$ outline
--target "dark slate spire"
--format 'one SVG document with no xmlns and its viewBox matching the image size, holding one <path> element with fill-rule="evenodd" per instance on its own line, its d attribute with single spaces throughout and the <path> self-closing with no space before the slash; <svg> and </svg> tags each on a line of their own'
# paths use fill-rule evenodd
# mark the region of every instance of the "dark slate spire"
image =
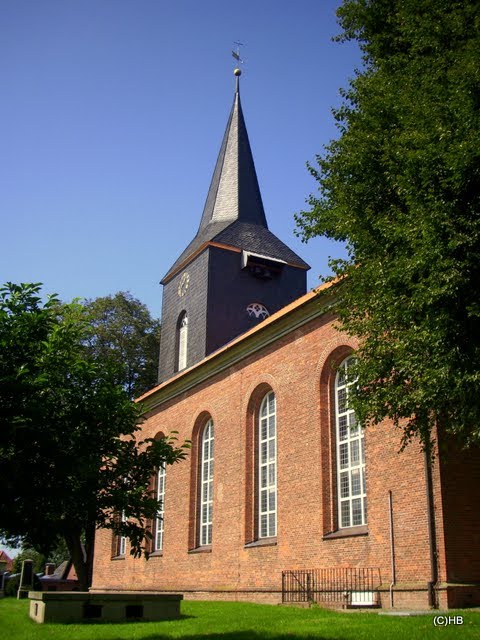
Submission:
<svg viewBox="0 0 480 640">
<path fill-rule="evenodd" d="M 238 79 L 241 71 L 237 70 L 236 90 L 234 100 L 209 190 L 199 228 L 199 232 L 203 231 L 209 224 L 217 222 L 229 222 L 240 221 L 259 225 L 268 228 L 255 169 L 241 104 Z"/>
<path fill-rule="evenodd" d="M 234 100 L 218 157 L 198 230 L 196 236 L 172 266 L 162 281 L 162 285 L 197 252 L 202 246 L 211 241 L 222 242 L 243 250 L 254 251 L 294 264 L 305 269 L 310 268 L 304 261 L 268 230 L 266 219 L 241 104 L 239 86 L 240 69 L 235 69 L 236 87 Z"/>
</svg>

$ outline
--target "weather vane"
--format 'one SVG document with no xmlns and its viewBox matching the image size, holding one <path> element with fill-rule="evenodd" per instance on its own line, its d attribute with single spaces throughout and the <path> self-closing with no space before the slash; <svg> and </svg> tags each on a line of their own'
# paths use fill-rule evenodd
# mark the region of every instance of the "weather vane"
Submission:
<svg viewBox="0 0 480 640">
<path fill-rule="evenodd" d="M 236 46 L 236 51 L 232 49 L 232 55 L 239 64 L 243 64 L 244 62 L 240 55 L 240 47 L 245 45 L 238 41 L 234 41 L 234 45 Z M 239 77 L 242 73 L 240 68 L 236 67 L 234 70 L 234 74 L 236 77 L 236 92 L 239 93 Z"/>
<path fill-rule="evenodd" d="M 240 47 L 245 45 L 244 44 L 238 41 L 234 41 L 234 45 L 236 45 L 236 51 L 232 50 L 232 56 L 239 62 L 237 63 L 243 64 L 244 61 L 241 59 L 240 54 Z"/>
</svg>

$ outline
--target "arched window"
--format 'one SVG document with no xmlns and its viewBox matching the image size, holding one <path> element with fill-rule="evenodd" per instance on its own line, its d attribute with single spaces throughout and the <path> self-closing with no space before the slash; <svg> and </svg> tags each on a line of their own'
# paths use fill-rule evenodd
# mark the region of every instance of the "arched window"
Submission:
<svg viewBox="0 0 480 640">
<path fill-rule="evenodd" d="M 166 466 L 164 462 L 158 469 L 156 480 L 156 492 L 155 490 L 156 499 L 161 503 L 155 521 L 155 531 L 153 545 L 153 551 L 158 552 L 163 550 L 164 528 L 164 515 L 165 511 L 164 506 L 165 494 L 166 472 Z"/>
<path fill-rule="evenodd" d="M 213 505 L 213 483 L 214 461 L 214 427 L 212 419 L 209 419 L 203 430 L 201 441 L 200 472 L 200 504 L 199 515 L 200 519 L 199 528 L 199 542 L 200 546 L 210 545 L 212 541 Z"/>
<path fill-rule="evenodd" d="M 183 312 L 179 319 L 177 329 L 177 359 L 178 365 L 177 370 L 180 371 L 187 367 L 187 359 L 188 337 L 188 318 L 186 312 Z"/>
<path fill-rule="evenodd" d="M 350 391 L 355 382 L 352 378 L 351 368 L 356 360 L 351 356 L 342 362 L 338 370 L 335 381 L 336 444 L 339 528 L 365 525 L 367 521 L 367 509 L 365 471 L 365 454 L 363 429 L 357 422 L 355 413 L 349 406 L 348 400 Z"/>
<path fill-rule="evenodd" d="M 112 559 L 119 559 L 125 557 L 127 540 L 126 536 L 119 533 L 118 531 L 114 530 L 112 533 Z M 117 523 L 126 521 L 125 512 L 123 511 L 115 515 L 115 519 Z"/>
<path fill-rule="evenodd" d="M 118 556 L 123 556 L 125 555 L 126 543 L 126 537 L 124 536 L 120 536 L 119 539 L 119 545 Z"/>
<path fill-rule="evenodd" d="M 258 532 L 259 538 L 273 537 L 277 535 L 277 494 L 276 445 L 276 400 L 274 392 L 270 391 L 263 399 L 260 408 L 258 430 L 258 514 Z"/>
<path fill-rule="evenodd" d="M 127 539 L 125 535 L 120 535 L 118 538 L 118 556 L 125 556 L 126 548 L 126 543 Z M 125 513 L 126 512 L 122 511 L 121 516 L 121 520 L 122 522 L 126 522 L 126 518 Z"/>
</svg>

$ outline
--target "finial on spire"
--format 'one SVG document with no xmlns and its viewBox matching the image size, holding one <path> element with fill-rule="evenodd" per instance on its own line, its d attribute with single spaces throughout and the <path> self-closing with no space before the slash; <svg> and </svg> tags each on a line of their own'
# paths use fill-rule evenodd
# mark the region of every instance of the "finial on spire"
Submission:
<svg viewBox="0 0 480 640">
<path fill-rule="evenodd" d="M 235 91 L 238 95 L 239 91 L 239 78 L 241 75 L 241 69 L 237 68 L 234 69 L 234 74 L 236 77 L 236 84 Z"/>
</svg>

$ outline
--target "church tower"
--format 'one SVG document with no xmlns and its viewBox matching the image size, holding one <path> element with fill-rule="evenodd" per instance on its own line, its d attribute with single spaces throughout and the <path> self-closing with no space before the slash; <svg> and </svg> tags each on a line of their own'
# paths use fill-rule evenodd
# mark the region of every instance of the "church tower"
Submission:
<svg viewBox="0 0 480 640">
<path fill-rule="evenodd" d="M 236 89 L 233 103 L 198 230 L 195 236 L 161 281 L 163 288 L 162 327 L 160 351 L 159 382 L 166 380 L 179 371 L 194 364 L 306 292 L 306 272 L 310 267 L 268 229 L 240 100 L 239 82 L 240 70 L 236 69 Z"/>
</svg>

